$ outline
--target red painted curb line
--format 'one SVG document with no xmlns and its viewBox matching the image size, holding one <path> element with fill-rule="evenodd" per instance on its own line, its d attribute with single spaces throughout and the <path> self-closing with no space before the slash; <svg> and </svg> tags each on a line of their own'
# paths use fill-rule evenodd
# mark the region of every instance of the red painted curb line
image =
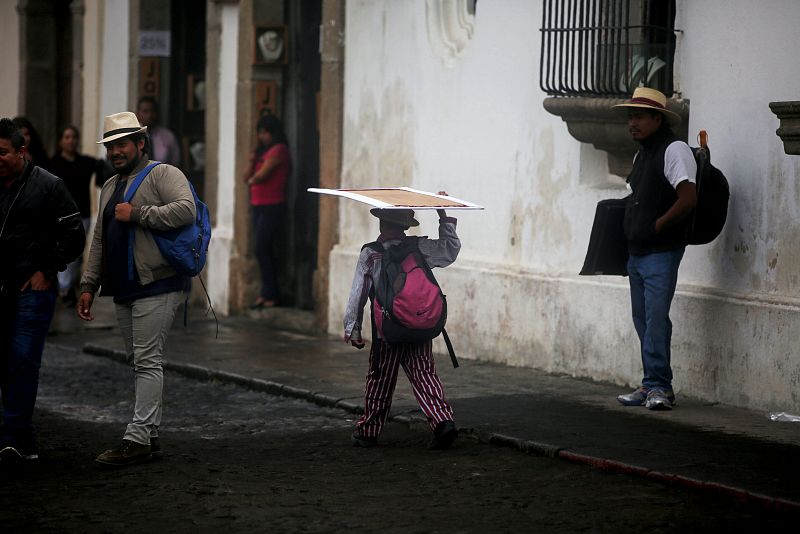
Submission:
<svg viewBox="0 0 800 534">
<path fill-rule="evenodd" d="M 751 492 L 737 487 L 710 481 L 705 481 L 689 477 L 654 470 L 618 461 L 573 452 L 561 449 L 557 454 L 558 458 L 577 464 L 587 465 L 608 472 L 642 477 L 668 485 L 682 487 L 695 490 L 709 491 L 721 495 L 734 498 L 744 504 L 756 504 L 766 509 L 784 512 L 800 512 L 800 503 L 789 500 Z"/>
</svg>

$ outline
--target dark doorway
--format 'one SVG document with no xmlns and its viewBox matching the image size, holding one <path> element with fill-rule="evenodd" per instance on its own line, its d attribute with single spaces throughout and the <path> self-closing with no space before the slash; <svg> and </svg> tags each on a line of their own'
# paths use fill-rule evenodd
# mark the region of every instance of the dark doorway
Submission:
<svg viewBox="0 0 800 534">
<path fill-rule="evenodd" d="M 52 156 L 57 147 L 56 137 L 59 127 L 76 122 L 80 115 L 80 109 L 73 109 L 73 95 L 80 80 L 75 80 L 73 69 L 74 52 L 73 45 L 74 24 L 82 23 L 79 16 L 73 17 L 69 0 L 34 0 L 21 3 L 19 8 L 21 24 L 21 104 L 18 114 L 28 118 L 40 136 L 48 157 Z"/>
<path fill-rule="evenodd" d="M 316 267 L 317 234 L 318 228 L 318 205 L 316 195 L 309 194 L 306 190 L 319 185 L 319 155 L 318 100 L 320 84 L 319 30 L 321 22 L 321 0 L 309 0 L 301 2 L 286 2 L 289 31 L 289 62 L 286 67 L 285 104 L 284 109 L 286 126 L 293 158 L 293 171 L 287 190 L 288 212 L 288 225 L 284 243 L 279 244 L 283 252 L 279 254 L 279 280 L 283 305 L 309 310 L 313 309 L 313 273 Z"/>
<path fill-rule="evenodd" d="M 204 190 L 205 176 L 205 103 L 204 94 L 206 55 L 206 13 L 205 4 L 191 0 L 173 0 L 171 6 L 172 56 L 170 66 L 170 80 L 169 109 L 162 110 L 164 121 L 173 128 L 181 147 L 181 168 L 192 183 L 201 198 L 205 198 Z"/>
</svg>

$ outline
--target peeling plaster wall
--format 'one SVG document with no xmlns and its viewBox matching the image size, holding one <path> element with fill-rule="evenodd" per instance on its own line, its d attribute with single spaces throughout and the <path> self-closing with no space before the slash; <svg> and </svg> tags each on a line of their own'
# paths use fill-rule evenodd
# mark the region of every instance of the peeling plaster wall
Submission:
<svg viewBox="0 0 800 534">
<path fill-rule="evenodd" d="M 450 301 L 449 329 L 460 355 L 631 385 L 642 379 L 638 344 L 631 322 L 627 279 L 611 277 L 579 277 L 597 200 L 626 195 L 622 180 L 607 175 L 605 154 L 572 139 L 560 118 L 545 113 L 538 84 L 541 13 L 538 2 L 499 1 L 479 4 L 473 35 L 457 59 L 444 63 L 428 39 L 425 2 L 353 0 L 347 2 L 343 187 L 408 186 L 431 191 L 442 190 L 486 206 L 486 211 L 458 213 L 463 248 L 457 264 L 436 272 Z M 691 100 L 690 136 L 702 128 L 709 130 L 713 161 L 729 176 L 733 197 L 725 233 L 710 246 L 688 248 L 673 306 L 675 388 L 679 393 L 742 406 L 800 411 L 800 364 L 792 335 L 800 324 L 797 271 L 800 157 L 785 156 L 775 130 L 779 124 L 768 108 L 768 101 L 800 99 L 800 73 L 787 69 L 800 47 L 796 33 L 800 4 L 787 0 L 767 9 L 746 0 L 730 1 L 723 12 L 718 2 L 678 2 L 677 27 L 682 29 L 675 73 L 684 96 Z M 340 201 L 339 243 L 331 255 L 329 331 L 340 335 L 342 314 L 360 246 L 377 235 L 377 224 L 364 205 Z M 421 234 L 436 234 L 436 215 L 419 212 Z"/>
<path fill-rule="evenodd" d="M 17 8 L 18 0 L 0 0 L 0 12 L 4 13 L 4 17 L 0 17 L 0 41 L 4 55 L 4 70 L 6 74 L 0 79 L 0 117 L 13 117 L 20 114 L 20 94 L 20 20 Z"/>
</svg>

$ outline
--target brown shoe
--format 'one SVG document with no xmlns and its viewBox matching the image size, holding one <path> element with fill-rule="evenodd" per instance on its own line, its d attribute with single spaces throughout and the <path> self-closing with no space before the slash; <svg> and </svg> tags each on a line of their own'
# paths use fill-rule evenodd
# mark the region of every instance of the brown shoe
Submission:
<svg viewBox="0 0 800 534">
<path fill-rule="evenodd" d="M 155 457 L 161 455 L 161 450 L 159 437 L 151 437 L 150 442 L 151 454 Z"/>
<path fill-rule="evenodd" d="M 122 445 L 118 448 L 105 451 L 94 460 L 98 463 L 110 466 L 125 466 L 150 460 L 152 457 L 150 445 L 142 445 L 132 441 L 123 439 Z"/>
</svg>

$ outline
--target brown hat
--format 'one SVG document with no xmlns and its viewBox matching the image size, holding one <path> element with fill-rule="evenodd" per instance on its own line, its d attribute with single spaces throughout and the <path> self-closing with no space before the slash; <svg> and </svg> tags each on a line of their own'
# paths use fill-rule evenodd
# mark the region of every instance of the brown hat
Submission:
<svg viewBox="0 0 800 534">
<path fill-rule="evenodd" d="M 419 225 L 419 223 L 414 217 L 414 211 L 410 209 L 390 209 L 372 208 L 369 213 L 381 220 L 404 227 L 414 227 Z"/>
<path fill-rule="evenodd" d="M 104 117 L 104 129 L 103 138 L 96 143 L 101 144 L 134 134 L 147 131 L 147 127 L 140 124 L 138 119 L 134 113 L 125 111 Z"/>
<path fill-rule="evenodd" d="M 671 123 L 678 124 L 681 122 L 681 117 L 677 114 L 671 111 L 666 108 L 666 96 L 661 92 L 654 89 L 643 87 L 638 87 L 635 90 L 631 99 L 622 104 L 615 105 L 614 108 L 639 108 L 652 109 L 661 112 Z"/>
</svg>

